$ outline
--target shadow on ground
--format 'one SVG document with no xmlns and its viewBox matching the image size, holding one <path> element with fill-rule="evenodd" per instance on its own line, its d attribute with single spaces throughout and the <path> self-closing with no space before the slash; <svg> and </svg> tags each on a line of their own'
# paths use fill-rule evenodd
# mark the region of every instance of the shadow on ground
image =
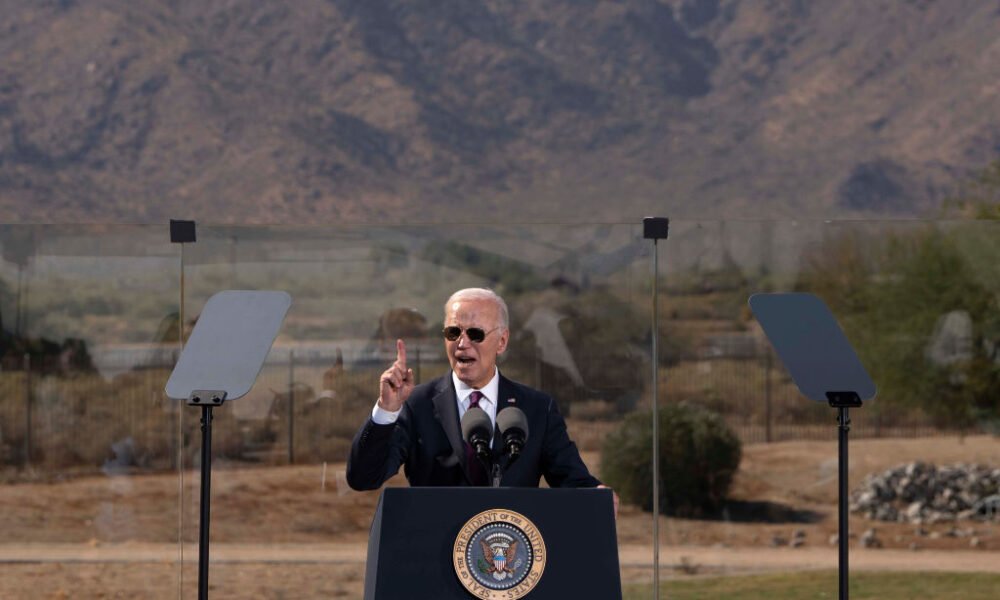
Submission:
<svg viewBox="0 0 1000 600">
<path fill-rule="evenodd" d="M 717 514 L 711 516 L 711 520 L 721 520 L 729 522 L 748 523 L 769 523 L 773 524 L 790 523 L 817 523 L 825 517 L 822 513 L 806 509 L 799 509 L 780 503 L 764 501 L 729 500 Z"/>
</svg>

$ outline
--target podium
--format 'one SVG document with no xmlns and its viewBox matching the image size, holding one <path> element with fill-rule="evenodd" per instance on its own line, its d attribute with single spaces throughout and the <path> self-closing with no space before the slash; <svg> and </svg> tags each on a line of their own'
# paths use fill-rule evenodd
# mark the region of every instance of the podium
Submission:
<svg viewBox="0 0 1000 600">
<path fill-rule="evenodd" d="M 471 598 L 544 599 L 583 598 L 620 599 L 622 595 L 612 493 L 609 489 L 567 489 L 444 487 L 385 488 L 380 496 L 370 533 L 365 582 L 365 600 L 387 600 L 421 598 L 467 600 Z"/>
</svg>

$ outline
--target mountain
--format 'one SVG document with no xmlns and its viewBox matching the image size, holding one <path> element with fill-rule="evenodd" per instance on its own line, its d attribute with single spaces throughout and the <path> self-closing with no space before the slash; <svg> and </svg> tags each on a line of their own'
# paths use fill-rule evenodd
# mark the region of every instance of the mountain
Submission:
<svg viewBox="0 0 1000 600">
<path fill-rule="evenodd" d="M 408 0 L 144 0 L 0 0 L 0 222 L 161 222 L 171 217 L 226 223 L 634 222 L 651 213 L 680 218 L 759 218 L 906 217 L 929 214 L 964 179 L 1000 154 L 1000 8 L 982 0 L 619 0 Z"/>
</svg>

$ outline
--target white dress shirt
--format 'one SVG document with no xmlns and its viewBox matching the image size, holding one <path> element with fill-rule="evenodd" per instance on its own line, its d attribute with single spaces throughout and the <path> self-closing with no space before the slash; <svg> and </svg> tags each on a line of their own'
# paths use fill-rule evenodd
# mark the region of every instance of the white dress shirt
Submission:
<svg viewBox="0 0 1000 600">
<path fill-rule="evenodd" d="M 499 394 L 499 371 L 495 366 L 494 375 L 485 387 L 478 389 L 483 395 L 478 404 L 488 415 L 495 429 L 497 401 Z M 456 393 L 457 408 L 460 421 L 469 407 L 470 402 L 469 395 L 476 389 L 469 386 L 457 378 L 453 370 L 452 378 Z M 377 401 L 372 412 L 372 419 L 376 424 L 385 425 L 395 423 L 401 411 L 388 411 L 378 406 Z"/>
</svg>

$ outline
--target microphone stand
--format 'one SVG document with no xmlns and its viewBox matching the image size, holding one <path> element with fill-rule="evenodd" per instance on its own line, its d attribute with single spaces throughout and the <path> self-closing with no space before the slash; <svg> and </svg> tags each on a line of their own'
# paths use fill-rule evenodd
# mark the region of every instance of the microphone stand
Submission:
<svg viewBox="0 0 1000 600">
<path fill-rule="evenodd" d="M 504 454 L 507 458 L 505 468 L 509 468 L 512 463 L 519 457 L 524 443 L 524 435 L 508 433 L 504 437 Z M 496 488 L 500 487 L 500 482 L 502 475 L 502 471 L 499 459 L 492 464 L 491 475 L 492 487 Z"/>
</svg>

